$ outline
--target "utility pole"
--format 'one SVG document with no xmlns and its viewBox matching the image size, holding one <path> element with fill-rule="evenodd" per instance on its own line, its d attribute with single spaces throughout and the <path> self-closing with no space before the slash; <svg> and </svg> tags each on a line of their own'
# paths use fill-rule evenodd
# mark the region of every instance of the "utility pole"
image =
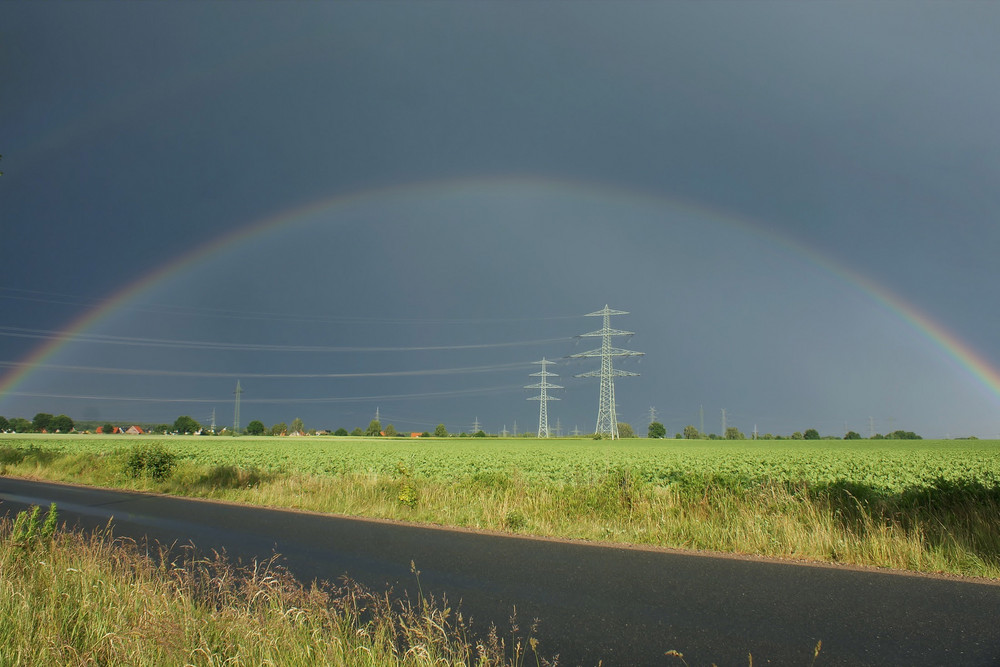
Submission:
<svg viewBox="0 0 1000 667">
<path fill-rule="evenodd" d="M 237 380 L 235 392 L 235 403 L 234 426 L 234 433 L 239 435 L 240 427 L 240 407 L 241 395 L 243 392 L 239 380 Z"/>
<path fill-rule="evenodd" d="M 869 439 L 872 439 L 874 436 L 874 428 L 873 417 L 869 416 Z"/>
<path fill-rule="evenodd" d="M 557 422 L 555 430 L 556 437 L 561 437 L 561 421 L 557 416 Z"/>
<path fill-rule="evenodd" d="M 613 368 L 613 357 L 641 356 L 645 353 L 612 347 L 611 340 L 613 336 L 632 336 L 634 332 L 612 329 L 610 325 L 610 316 L 628 314 L 627 311 L 612 310 L 607 305 L 601 310 L 585 315 L 603 317 L 603 329 L 579 335 L 583 337 L 600 337 L 602 341 L 601 348 L 577 354 L 571 355 L 571 358 L 601 357 L 601 370 L 576 375 L 576 377 L 600 377 L 600 395 L 596 430 L 597 434 L 606 435 L 613 439 L 619 439 L 614 390 L 614 377 L 635 376 L 639 374 Z"/>
<path fill-rule="evenodd" d="M 649 425 L 657 421 L 656 408 L 650 405 L 649 412 Z"/>
<path fill-rule="evenodd" d="M 722 415 L 721 422 L 722 428 L 721 437 L 725 439 L 726 429 L 726 414 L 725 408 L 721 410 Z"/>
<path fill-rule="evenodd" d="M 547 381 L 547 377 L 557 377 L 558 375 L 547 371 L 547 365 L 555 363 L 544 358 L 534 364 L 540 364 L 542 368 L 541 372 L 529 374 L 533 377 L 539 377 L 542 379 L 538 383 L 525 386 L 525 388 L 540 389 L 540 395 L 535 397 L 530 397 L 525 400 L 537 400 L 540 402 L 539 415 L 538 438 L 548 438 L 550 435 L 548 423 L 547 406 L 547 402 L 551 400 L 560 400 L 559 398 L 548 396 L 547 389 L 560 389 L 564 387 L 552 384 Z"/>
<path fill-rule="evenodd" d="M 211 418 L 211 432 L 215 434 L 216 428 L 216 411 L 214 407 L 213 408 Z"/>
<path fill-rule="evenodd" d="M 704 412 L 703 405 L 700 405 L 699 413 L 700 419 L 700 423 L 699 432 L 704 435 Z"/>
<path fill-rule="evenodd" d="M 580 431 L 577 424 L 576 426 L 575 424 L 572 434 L 574 437 L 578 437 L 580 435 Z"/>
<path fill-rule="evenodd" d="M 472 434 L 478 433 L 481 430 L 480 423 L 478 420 L 478 417 L 476 417 L 473 424 L 472 429 L 473 429 Z"/>
</svg>

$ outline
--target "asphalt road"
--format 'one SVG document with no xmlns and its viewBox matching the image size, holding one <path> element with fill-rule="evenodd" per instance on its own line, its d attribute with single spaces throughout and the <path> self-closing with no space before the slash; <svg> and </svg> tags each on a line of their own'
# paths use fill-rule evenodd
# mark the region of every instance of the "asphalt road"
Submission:
<svg viewBox="0 0 1000 667">
<path fill-rule="evenodd" d="M 681 665 L 663 654 L 671 648 L 682 652 L 689 665 L 747 665 L 751 653 L 754 665 L 810 665 L 817 640 L 823 643 L 817 665 L 1000 666 L 1000 584 L 849 569 L 511 537 L 222 504 L 152 495 L 34 482 L 0 476 L 0 514 L 56 501 L 62 519 L 86 528 L 102 526 L 113 516 L 116 535 L 193 544 L 204 550 L 225 548 L 232 557 L 267 557 L 278 551 L 287 567 L 302 579 L 336 580 L 343 574 L 376 589 L 415 590 L 410 561 L 416 562 L 424 592 L 445 593 L 481 631 L 493 621 L 503 634 L 515 607 L 523 631 L 537 617 L 540 654 L 550 657 L 559 653 L 559 664 Z"/>
</svg>

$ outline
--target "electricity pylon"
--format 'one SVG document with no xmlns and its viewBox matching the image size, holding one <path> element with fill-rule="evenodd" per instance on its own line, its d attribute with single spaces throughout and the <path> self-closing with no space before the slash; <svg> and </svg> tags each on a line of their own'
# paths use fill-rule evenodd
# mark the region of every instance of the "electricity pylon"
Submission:
<svg viewBox="0 0 1000 667">
<path fill-rule="evenodd" d="M 547 381 L 547 377 L 557 377 L 558 375 L 547 371 L 546 366 L 555 363 L 544 358 L 542 360 L 532 363 L 540 364 L 542 368 L 541 372 L 529 374 L 533 377 L 541 377 L 540 383 L 524 386 L 529 389 L 540 389 L 540 396 L 530 397 L 526 400 L 540 400 L 539 424 L 537 437 L 542 438 L 546 438 L 550 437 L 547 414 L 547 401 L 561 399 L 547 395 L 547 389 L 560 389 L 564 387 L 558 385 L 552 384 Z"/>
<path fill-rule="evenodd" d="M 612 439 L 619 439 L 615 401 L 613 377 L 637 376 L 638 373 L 614 369 L 612 361 L 614 357 L 642 356 L 644 353 L 612 347 L 611 340 L 613 336 L 630 336 L 634 333 L 610 328 L 610 315 L 628 314 L 627 311 L 612 310 L 606 305 L 602 310 L 587 314 L 587 316 L 603 316 L 603 329 L 579 335 L 583 337 L 602 337 L 602 348 L 569 356 L 573 358 L 601 357 L 601 370 L 576 375 L 576 377 L 601 377 L 598 418 L 595 433 L 608 436 Z"/>
<path fill-rule="evenodd" d="M 235 392 L 234 429 L 234 434 L 239 434 L 240 424 L 240 405 L 241 395 L 243 392 L 239 380 L 237 380 Z"/>
</svg>

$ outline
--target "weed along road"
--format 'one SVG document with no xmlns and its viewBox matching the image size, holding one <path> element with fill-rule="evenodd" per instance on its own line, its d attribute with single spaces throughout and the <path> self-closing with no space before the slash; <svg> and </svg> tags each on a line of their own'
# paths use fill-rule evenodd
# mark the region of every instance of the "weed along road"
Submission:
<svg viewBox="0 0 1000 667">
<path fill-rule="evenodd" d="M 677 649 L 689 665 L 746 665 L 751 654 L 754 665 L 810 665 L 817 642 L 823 643 L 816 665 L 1000 665 L 1000 585 L 962 580 L 520 538 L 239 506 L 134 493 L 35 482 L 5 477 L 0 478 L 0 514 L 56 502 L 62 519 L 85 528 L 104 526 L 112 516 L 115 535 L 195 545 L 203 550 L 224 549 L 231 556 L 245 559 L 281 553 L 285 565 L 300 578 L 336 580 L 344 574 L 372 588 L 416 593 L 415 562 L 424 594 L 447 595 L 449 605 L 472 617 L 473 630 L 484 631 L 492 622 L 510 642 L 510 616 L 515 609 L 522 639 L 537 617 L 538 654 L 548 657 L 559 654 L 559 664 L 650 665 L 683 664 L 665 652 Z"/>
</svg>

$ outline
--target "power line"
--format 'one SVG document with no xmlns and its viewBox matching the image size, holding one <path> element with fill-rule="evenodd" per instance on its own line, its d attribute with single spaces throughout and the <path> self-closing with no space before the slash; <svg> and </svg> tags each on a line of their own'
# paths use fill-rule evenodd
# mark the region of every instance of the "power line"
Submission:
<svg viewBox="0 0 1000 667">
<path fill-rule="evenodd" d="M 248 399 L 241 401 L 256 404 L 300 404 L 372 402 L 374 400 L 416 400 L 420 399 L 513 393 L 522 389 L 517 384 L 503 386 L 403 394 L 375 395 L 356 395 L 336 397 L 309 397 L 297 398 L 285 396 L 281 397 Z M 85 400 L 91 401 L 95 400 L 164 403 L 211 403 L 219 401 L 218 397 L 207 398 L 201 397 L 145 397 L 132 395 L 120 396 L 13 391 L 5 393 L 3 397 L 12 396 L 39 398 L 51 398 Z"/>
<path fill-rule="evenodd" d="M 576 377 L 600 377 L 600 394 L 596 433 L 615 439 L 619 439 L 614 390 L 613 377 L 635 376 L 639 374 L 613 368 L 612 361 L 614 357 L 642 356 L 644 353 L 611 347 L 611 339 L 615 336 L 632 336 L 633 332 L 611 329 L 610 324 L 610 316 L 628 314 L 627 311 L 612 310 L 606 305 L 602 310 L 587 314 L 586 316 L 603 316 L 603 329 L 580 335 L 583 337 L 602 337 L 602 348 L 572 355 L 571 358 L 601 357 L 601 370 L 577 375 Z"/>
<path fill-rule="evenodd" d="M 54 364 L 36 364 L 0 361 L 0 368 L 27 368 L 71 372 L 118 375 L 223 378 L 238 378 L 247 377 L 267 379 L 306 379 L 317 378 L 321 379 L 418 376 L 460 374 L 469 374 L 523 369 L 529 367 L 529 363 L 521 362 L 487 365 L 430 369 L 340 373 L 256 373 L 234 372 L 192 371 L 161 369 L 143 369 Z"/>
<path fill-rule="evenodd" d="M 5 336 L 49 340 L 57 340 L 75 343 L 93 343 L 165 348 L 265 352 L 326 353 L 393 352 L 468 350 L 528 346 L 570 341 L 567 337 L 522 341 L 446 345 L 382 347 L 358 346 L 324 346 L 245 343 L 226 343 L 211 341 L 185 340 L 119 336 L 103 334 L 73 333 L 58 331 L 6 326 L 0 326 L 0 335 Z"/>
</svg>

